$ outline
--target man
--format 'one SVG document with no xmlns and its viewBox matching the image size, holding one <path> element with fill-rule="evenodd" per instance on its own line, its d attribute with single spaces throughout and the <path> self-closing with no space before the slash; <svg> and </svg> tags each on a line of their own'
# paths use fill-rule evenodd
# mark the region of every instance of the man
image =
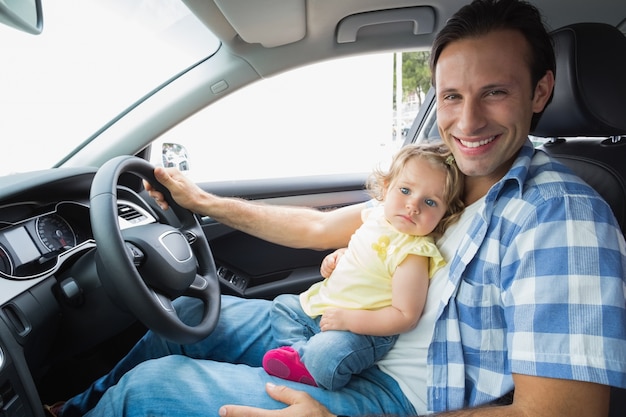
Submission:
<svg viewBox="0 0 626 417">
<path fill-rule="evenodd" d="M 67 402 L 62 415 L 95 407 L 88 416 L 184 415 L 259 416 L 316 416 L 382 414 L 406 415 L 445 412 L 455 416 L 602 416 L 608 413 L 610 385 L 626 387 L 626 311 L 624 296 L 626 257 L 624 240 L 608 205 L 588 187 L 541 152 L 536 152 L 527 137 L 533 122 L 549 102 L 554 84 L 554 55 L 537 9 L 517 0 L 477 0 L 459 11 L 436 38 L 432 55 L 433 82 L 436 87 L 439 130 L 444 142 L 450 147 L 461 170 L 467 175 L 464 198 L 467 208 L 462 217 L 438 242 L 449 264 L 432 278 L 425 310 L 416 329 L 400 336 L 393 350 L 376 366 L 354 376 L 346 388 L 335 392 L 271 378 L 260 369 L 263 352 L 275 347 L 266 323 L 270 302 L 224 297 L 219 327 L 205 340 L 190 346 L 176 346 L 149 332 L 117 367 L 83 394 Z M 176 171 L 157 169 L 155 175 L 180 205 L 248 233 L 282 245 L 325 249 L 344 247 L 359 224 L 363 204 L 326 213 L 297 208 L 266 206 L 208 195 Z M 511 404 L 497 405 L 514 388 Z M 161 194 L 147 186 L 159 203 L 166 208 Z M 192 316 L 198 312 L 189 304 L 181 310 Z"/>
</svg>

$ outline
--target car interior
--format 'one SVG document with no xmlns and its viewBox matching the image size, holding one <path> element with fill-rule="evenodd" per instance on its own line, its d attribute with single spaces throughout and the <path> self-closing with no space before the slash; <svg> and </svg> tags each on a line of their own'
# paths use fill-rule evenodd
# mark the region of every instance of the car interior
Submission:
<svg viewBox="0 0 626 417">
<path fill-rule="evenodd" d="M 148 328 L 179 338 L 179 323 L 162 325 L 154 309 L 137 312 L 138 291 L 124 280 L 114 283 L 109 277 L 130 275 L 165 294 L 160 300 L 167 304 L 185 291 L 164 280 L 145 278 L 160 274 L 128 271 L 126 267 L 112 261 L 113 274 L 102 261 L 124 256 L 124 239 L 135 239 L 143 227 L 181 229 L 187 242 L 203 241 L 197 254 L 202 271 L 184 272 L 190 287 L 205 277 L 209 289 L 200 296 L 210 300 L 213 318 L 218 294 L 270 299 L 281 293 L 298 293 L 320 279 L 319 264 L 328 251 L 282 248 L 229 228 L 209 218 L 161 211 L 143 189 L 141 178 L 151 179 L 150 166 L 136 161 L 135 157 L 148 159 L 149 142 L 138 143 L 141 136 L 153 139 L 213 101 L 219 100 L 224 88 L 236 90 L 265 77 L 276 76 L 287 69 L 332 58 L 387 50 L 411 50 L 417 42 L 423 50 L 448 16 L 466 1 L 428 1 L 414 0 L 329 2 L 325 0 L 261 2 L 187 0 L 183 1 L 223 42 L 214 58 L 225 66 L 213 76 L 217 64 L 209 58 L 187 72 L 201 81 L 187 85 L 184 78 L 171 80 L 142 101 L 152 113 L 137 104 L 117 120 L 131 128 L 109 126 L 89 141 L 102 151 L 90 155 L 86 148 L 76 150 L 53 169 L 0 178 L 0 417 L 45 416 L 41 404 L 52 403 L 82 391 L 96 378 L 109 370 Z M 626 16 L 626 6 L 605 0 L 594 6 L 598 13 L 582 23 L 579 18 L 590 6 L 572 1 L 573 20 L 561 11 L 564 2 L 548 1 L 540 5 L 550 19 L 557 60 L 557 70 L 554 97 L 531 134 L 544 143 L 538 147 L 569 167 L 602 195 L 612 208 L 623 232 L 626 228 L 626 90 L 626 36 L 617 26 Z M 221 181 L 199 184 L 204 190 L 220 195 L 241 197 L 269 204 L 307 205 L 324 211 L 370 199 L 364 191 L 365 175 L 237 182 Z M 434 96 L 431 90 L 405 139 L 405 144 L 437 136 Z M 626 417 L 626 389 L 611 388 L 610 417 Z M 63 243 L 42 240 L 33 248 L 28 242 L 28 235 L 41 237 L 59 229 L 63 235 Z M 41 30 L 41 21 L 35 18 L 28 30 Z M 175 86 L 194 91 L 184 98 Z M 72 234 L 63 234 L 71 224 Z M 104 196 L 100 202 L 92 195 Z"/>
</svg>

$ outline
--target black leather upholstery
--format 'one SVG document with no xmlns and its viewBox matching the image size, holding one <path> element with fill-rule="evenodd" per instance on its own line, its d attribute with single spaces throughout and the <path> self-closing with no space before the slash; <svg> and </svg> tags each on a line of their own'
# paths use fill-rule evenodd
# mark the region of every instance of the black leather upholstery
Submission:
<svg viewBox="0 0 626 417">
<path fill-rule="evenodd" d="M 607 24 L 597 23 L 579 23 L 555 30 L 552 34 L 555 49 L 557 69 L 553 101 L 547 108 L 534 131 L 533 135 L 545 137 L 571 136 L 609 136 L 626 134 L 626 37 L 616 28 Z"/>
<path fill-rule="evenodd" d="M 557 70 L 554 96 L 532 134 L 536 136 L 554 138 L 554 142 L 543 145 L 544 150 L 564 163 L 600 193 L 611 206 L 624 233 L 626 229 L 626 37 L 615 27 L 598 23 L 585 23 L 568 26 L 553 32 L 557 62 Z M 626 389 L 611 388 L 610 417 L 626 417 Z M 587 137 L 576 139 L 562 139 L 580 136 Z"/>
</svg>

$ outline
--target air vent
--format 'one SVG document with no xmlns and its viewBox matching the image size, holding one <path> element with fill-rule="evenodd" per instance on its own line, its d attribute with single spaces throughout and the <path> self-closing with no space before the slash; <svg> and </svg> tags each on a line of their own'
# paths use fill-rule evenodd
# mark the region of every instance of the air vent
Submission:
<svg viewBox="0 0 626 417">
<path fill-rule="evenodd" d="M 122 204 L 118 204 L 118 216 L 132 224 L 141 222 L 145 220 L 146 216 L 141 213 L 136 209 L 130 205 Z"/>
</svg>

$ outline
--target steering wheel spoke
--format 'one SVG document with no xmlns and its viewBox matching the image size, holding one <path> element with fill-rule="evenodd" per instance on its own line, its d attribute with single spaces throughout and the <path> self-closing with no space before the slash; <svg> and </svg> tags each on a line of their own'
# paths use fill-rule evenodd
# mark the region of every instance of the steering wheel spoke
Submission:
<svg viewBox="0 0 626 417">
<path fill-rule="evenodd" d="M 162 309 L 168 313 L 175 313 L 175 310 L 172 303 L 172 300 L 164 295 L 157 292 L 152 288 L 148 288 L 157 303 L 161 306 Z"/>
</svg>

